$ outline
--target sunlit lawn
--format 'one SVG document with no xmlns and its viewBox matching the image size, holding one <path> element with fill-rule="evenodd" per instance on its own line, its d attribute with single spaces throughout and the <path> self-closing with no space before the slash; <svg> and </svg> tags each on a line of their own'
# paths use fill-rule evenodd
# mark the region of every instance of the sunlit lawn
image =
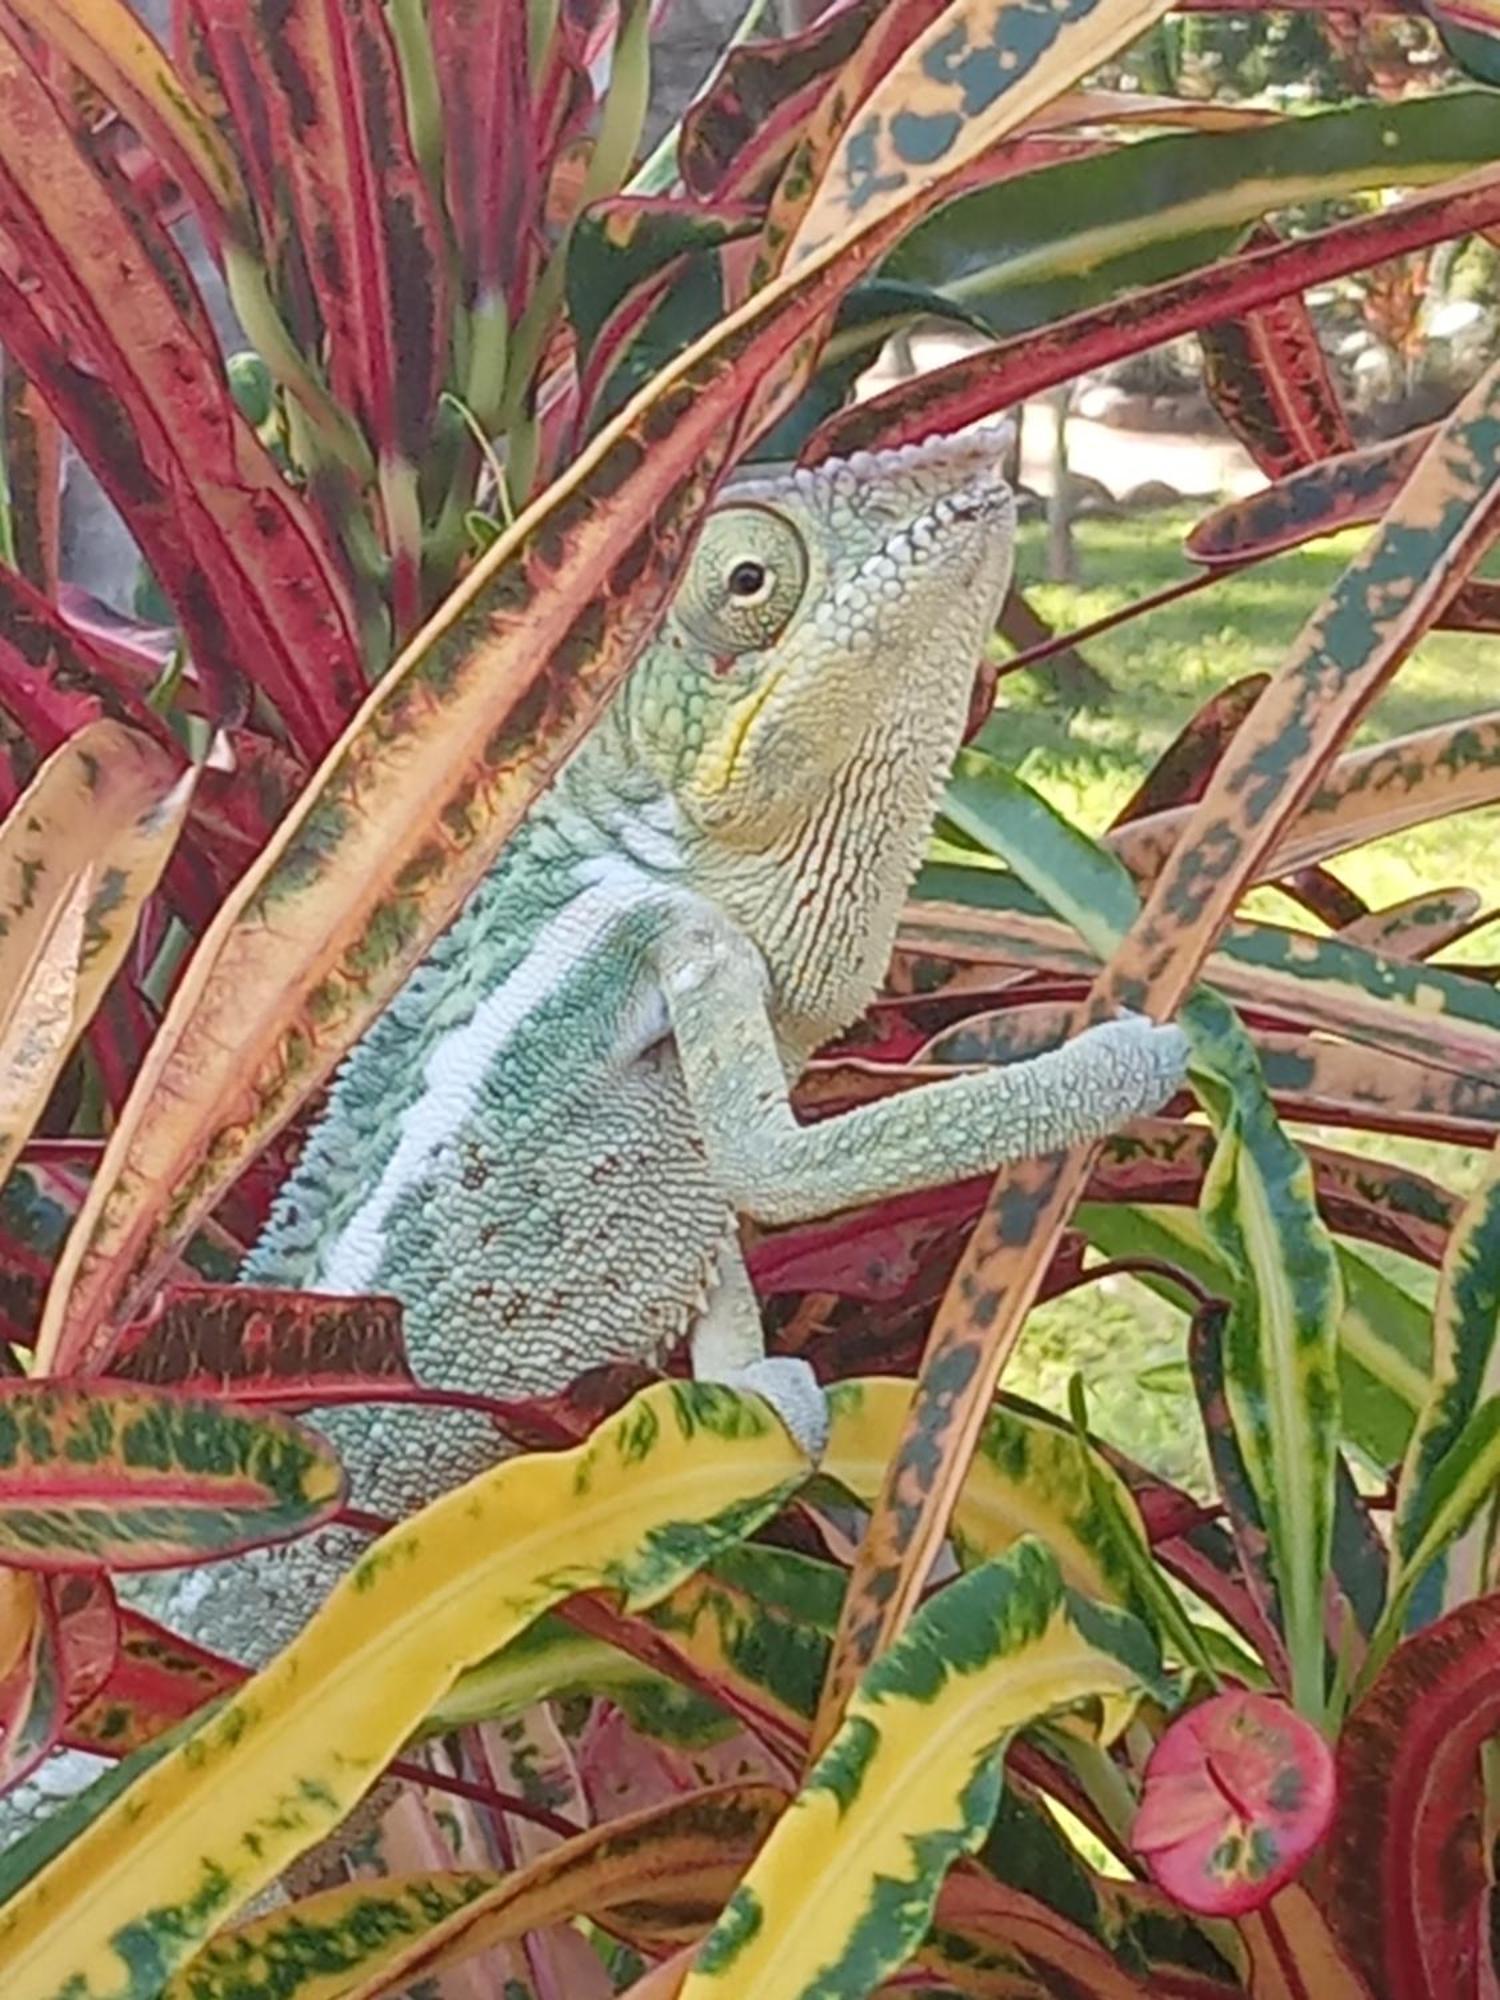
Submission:
<svg viewBox="0 0 1500 2000">
<path fill-rule="evenodd" d="M 1288 556 L 1148 614 L 1088 643 L 1086 656 L 1110 681 L 1112 694 L 1099 707 L 1071 708 L 1057 701 L 1042 671 L 1006 678 L 984 743 L 1090 831 L 1103 830 L 1186 719 L 1213 691 L 1246 674 L 1275 668 L 1304 621 L 1360 544 L 1353 532 Z M 1183 1318 L 1129 1280 L 1109 1281 L 1035 1313 L 1007 1383 L 1061 1409 L 1069 1373 L 1082 1369 L 1100 1429 L 1180 1477 L 1197 1461 L 1193 1413 L 1180 1388 Z M 1043 533 L 1035 524 L 1023 529 L 1018 572 L 1036 609 L 1061 628 L 1081 626 L 1191 573 L 1179 545 L 1195 516 L 1186 510 L 1077 524 L 1078 584 L 1060 587 L 1043 582 Z M 1375 907 L 1400 901 L 1423 888 L 1468 884 L 1498 902 L 1495 845 L 1500 836 L 1500 808 L 1421 827 L 1335 861 L 1333 871 Z M 1500 704 L 1500 639 L 1445 633 L 1427 640 L 1368 718 L 1356 741 L 1366 744 Z M 1453 1187 L 1469 1188 L 1480 1170 L 1478 1157 L 1463 1150 L 1328 1133 L 1330 1143 L 1395 1154 Z M 1447 955 L 1491 962 L 1500 950 L 1500 929 L 1489 929 Z M 1387 1266 L 1416 1290 L 1425 1290 L 1426 1276 L 1399 1258 Z M 1290 906 L 1268 896 L 1257 907 L 1284 918 Z"/>
</svg>

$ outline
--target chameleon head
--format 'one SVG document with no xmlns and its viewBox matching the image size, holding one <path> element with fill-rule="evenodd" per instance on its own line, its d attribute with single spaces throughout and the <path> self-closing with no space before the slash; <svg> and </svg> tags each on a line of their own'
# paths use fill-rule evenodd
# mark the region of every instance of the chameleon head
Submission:
<svg viewBox="0 0 1500 2000">
<path fill-rule="evenodd" d="M 635 678 L 633 709 L 641 749 L 666 779 L 688 819 L 716 841 L 758 848 L 782 845 L 797 825 L 819 817 L 845 768 L 876 763 L 895 775 L 897 793 L 916 783 L 927 806 L 958 742 L 978 661 L 1010 580 L 1014 505 L 998 468 L 1003 433 L 994 427 L 765 476 L 739 477 L 727 485 L 706 520 L 664 623 Z"/>
</svg>

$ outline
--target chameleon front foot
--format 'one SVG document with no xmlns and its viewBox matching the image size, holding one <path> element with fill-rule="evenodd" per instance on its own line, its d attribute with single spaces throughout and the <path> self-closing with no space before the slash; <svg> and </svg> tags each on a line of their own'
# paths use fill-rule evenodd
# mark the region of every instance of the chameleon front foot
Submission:
<svg viewBox="0 0 1500 2000">
<path fill-rule="evenodd" d="M 725 1386 L 754 1393 L 767 1402 L 799 1448 L 815 1463 L 819 1461 L 827 1445 L 830 1430 L 827 1396 L 807 1361 L 794 1357 L 765 1357 L 720 1376 Z"/>
</svg>

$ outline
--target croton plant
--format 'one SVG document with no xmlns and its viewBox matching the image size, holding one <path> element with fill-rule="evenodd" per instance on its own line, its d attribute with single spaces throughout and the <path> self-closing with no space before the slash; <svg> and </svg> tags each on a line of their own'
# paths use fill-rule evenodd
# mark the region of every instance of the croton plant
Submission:
<svg viewBox="0 0 1500 2000">
<path fill-rule="evenodd" d="M 1343 0 L 1338 26 L 1407 13 L 1443 42 L 1431 90 L 1296 114 L 1103 88 L 1166 0 L 837 0 L 794 35 L 737 37 L 670 138 L 644 158 L 649 0 L 177 0 L 169 49 L 119 0 L 0 0 L 0 342 L 4 355 L 0 640 L 0 1777 L 14 1787 L 62 1745 L 112 1759 L 102 1778 L 0 1857 L 0 1988 L 9 2000 L 345 2000 L 384 1993 L 761 1998 L 923 1990 L 988 2000 L 1491 2000 L 1500 1716 L 1500 1179 L 1463 1199 L 1381 1151 L 1384 1134 L 1490 1149 L 1500 1128 L 1500 1006 L 1492 967 L 1434 961 L 1484 914 L 1478 884 L 1370 909 L 1327 865 L 1370 839 L 1500 800 L 1500 711 L 1353 751 L 1351 733 L 1428 630 L 1500 631 L 1500 590 L 1481 570 L 1500 525 L 1500 369 L 1429 429 L 1357 449 L 1304 301 L 1311 287 L 1500 225 L 1500 6 Z M 351 1514 L 332 1451 L 295 1413 L 342 1400 L 435 1398 L 409 1374 L 395 1304 L 239 1289 L 231 1283 L 324 1080 L 453 913 L 631 665 L 721 474 L 748 455 L 817 457 L 955 428 L 1186 331 L 1202 340 L 1213 395 L 1270 483 L 1198 524 L 1186 553 L 1209 579 L 1354 523 L 1370 532 L 1274 676 L 1219 689 L 1097 841 L 974 744 L 963 754 L 878 1007 L 804 1082 L 806 1116 L 1027 1051 L 1120 1004 L 1184 1020 L 1195 1046 L 1191 1094 L 1110 1144 L 758 1238 L 751 1264 L 782 1349 L 806 1352 L 831 1388 L 832 1439 L 815 1470 L 755 1402 L 610 1372 L 552 1403 L 488 1405 L 511 1450 L 488 1476 L 399 1524 Z M 1083 1384 L 1066 1411 L 1027 1406 L 999 1386 L 1033 1304 L 1124 1271 L 1178 1307 L 1215 1485 L 1190 1494 L 1091 1437 Z M 111 1576 L 281 1541 L 343 1518 L 384 1538 L 296 1645 L 254 1679 L 116 1602 Z M 104 608 L 60 571 L 63 450 L 89 465 L 139 547 L 153 621 Z M 895 333 L 935 317 L 983 335 L 960 360 L 856 404 L 852 386 Z M 189 231 L 217 264 L 246 345 L 226 357 L 184 257 Z"/>
</svg>

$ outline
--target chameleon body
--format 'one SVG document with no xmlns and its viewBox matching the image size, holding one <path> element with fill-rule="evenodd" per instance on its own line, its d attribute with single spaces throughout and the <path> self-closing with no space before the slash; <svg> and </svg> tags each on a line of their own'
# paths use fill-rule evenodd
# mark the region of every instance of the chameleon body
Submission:
<svg viewBox="0 0 1500 2000">
<path fill-rule="evenodd" d="M 763 1389 L 802 1439 L 816 1449 L 823 1403 L 805 1364 L 763 1360 L 761 1325 L 735 1234 L 738 1216 L 782 1222 L 970 1174 L 1105 1132 L 1162 1103 L 1182 1077 L 1186 1048 L 1178 1030 L 1127 1017 L 1039 1058 L 900 1095 L 803 1128 L 787 1093 L 812 1051 L 858 1017 L 876 991 L 968 710 L 976 664 L 1010 579 L 1014 516 L 992 433 L 980 433 L 729 484 L 707 520 L 669 610 L 619 694 L 451 927 L 345 1064 L 244 1276 L 255 1283 L 400 1297 L 411 1364 L 423 1382 L 505 1396 L 556 1390 L 603 1361 L 655 1356 L 689 1336 L 695 1373 Z M 363 1542 L 352 1530 L 338 1530 L 177 1576 L 142 1601 L 201 1644 L 254 1664 L 289 1639 Z M 376 1405 L 316 1416 L 346 1462 L 356 1503 L 385 1514 L 405 1512 L 494 1460 L 497 1437 L 481 1415 Z"/>
</svg>

